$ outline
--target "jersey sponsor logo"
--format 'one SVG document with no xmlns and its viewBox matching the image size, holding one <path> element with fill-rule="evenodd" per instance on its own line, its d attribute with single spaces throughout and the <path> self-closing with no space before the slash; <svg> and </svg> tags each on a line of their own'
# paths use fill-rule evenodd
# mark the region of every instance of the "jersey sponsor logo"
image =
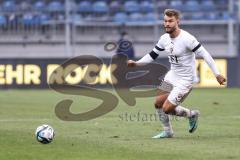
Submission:
<svg viewBox="0 0 240 160">
<path fill-rule="evenodd" d="M 178 57 L 175 55 L 169 55 L 168 58 L 169 58 L 169 62 L 173 64 L 178 64 L 179 60 L 178 62 Z"/>
</svg>

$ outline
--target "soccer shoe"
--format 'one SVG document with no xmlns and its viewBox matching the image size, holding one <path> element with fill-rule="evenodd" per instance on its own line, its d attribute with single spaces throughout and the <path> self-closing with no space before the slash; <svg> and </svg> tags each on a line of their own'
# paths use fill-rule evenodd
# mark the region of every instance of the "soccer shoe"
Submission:
<svg viewBox="0 0 240 160">
<path fill-rule="evenodd" d="M 155 136 L 151 137 L 154 139 L 168 138 L 172 138 L 173 136 L 173 132 L 163 131 L 161 132 Z"/>
<path fill-rule="evenodd" d="M 198 125 L 198 119 L 200 112 L 197 110 L 193 110 L 192 113 L 192 115 L 189 119 L 189 133 L 192 133 L 197 129 Z"/>
</svg>

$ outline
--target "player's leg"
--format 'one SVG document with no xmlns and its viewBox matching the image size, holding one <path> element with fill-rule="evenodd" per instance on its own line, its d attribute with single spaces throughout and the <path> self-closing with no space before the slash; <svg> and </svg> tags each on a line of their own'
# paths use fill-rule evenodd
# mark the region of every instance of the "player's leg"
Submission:
<svg viewBox="0 0 240 160">
<path fill-rule="evenodd" d="M 151 138 L 169 138 L 173 137 L 173 132 L 169 117 L 169 115 L 163 112 L 162 107 L 167 98 L 169 94 L 168 92 L 163 92 L 160 90 L 159 90 L 156 97 L 155 103 L 154 106 L 155 104 L 156 113 L 158 114 L 160 122 L 161 122 L 163 127 L 163 131 L 161 132 L 157 135 Z"/>
<path fill-rule="evenodd" d="M 175 115 L 178 116 L 183 117 L 187 117 L 189 120 L 189 132 L 191 133 L 195 131 L 197 127 L 198 118 L 199 114 L 199 111 L 195 110 L 191 110 L 180 105 L 188 95 L 191 91 L 191 89 L 185 89 L 177 87 L 175 87 L 169 95 L 167 100 L 164 102 L 163 107 L 163 111 L 167 114 Z"/>
</svg>

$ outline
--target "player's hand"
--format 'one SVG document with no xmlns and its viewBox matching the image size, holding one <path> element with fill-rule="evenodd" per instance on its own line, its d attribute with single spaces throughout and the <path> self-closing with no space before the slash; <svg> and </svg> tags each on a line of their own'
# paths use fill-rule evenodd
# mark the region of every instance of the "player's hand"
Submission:
<svg viewBox="0 0 240 160">
<path fill-rule="evenodd" d="M 129 67 L 133 67 L 137 66 L 137 63 L 136 62 L 132 60 L 128 60 L 127 63 L 128 68 Z"/>
<path fill-rule="evenodd" d="M 220 85 L 224 85 L 226 81 L 226 78 L 221 75 L 218 75 L 216 78 L 218 82 Z"/>
</svg>

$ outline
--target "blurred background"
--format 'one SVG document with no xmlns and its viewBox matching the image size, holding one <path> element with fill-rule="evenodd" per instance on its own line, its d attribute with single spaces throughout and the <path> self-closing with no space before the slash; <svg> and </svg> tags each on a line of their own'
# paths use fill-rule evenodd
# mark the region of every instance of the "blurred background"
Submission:
<svg viewBox="0 0 240 160">
<path fill-rule="evenodd" d="M 199 40 L 215 59 L 218 67 L 221 73 L 228 77 L 228 82 L 227 87 L 240 87 L 240 69 L 239 28 L 240 11 L 239 13 L 240 0 L 0 0 L 0 88 L 46 88 L 48 76 L 55 66 L 70 58 L 82 55 L 93 55 L 104 58 L 107 62 L 117 51 L 118 43 L 121 38 L 126 35 L 128 40 L 132 43 L 134 53 L 131 57 L 137 59 L 150 52 L 157 42 L 160 36 L 164 33 L 163 26 L 163 11 L 167 8 L 179 9 L 182 13 L 181 27 L 194 35 Z M 200 78 L 198 87 L 219 87 L 206 64 L 200 59 L 197 64 L 198 73 Z M 168 65 L 166 55 L 161 54 L 158 62 Z M 110 51 L 106 51 L 103 47 L 110 42 L 114 44 Z M 101 85 L 111 82 L 107 78 Z"/>
</svg>

